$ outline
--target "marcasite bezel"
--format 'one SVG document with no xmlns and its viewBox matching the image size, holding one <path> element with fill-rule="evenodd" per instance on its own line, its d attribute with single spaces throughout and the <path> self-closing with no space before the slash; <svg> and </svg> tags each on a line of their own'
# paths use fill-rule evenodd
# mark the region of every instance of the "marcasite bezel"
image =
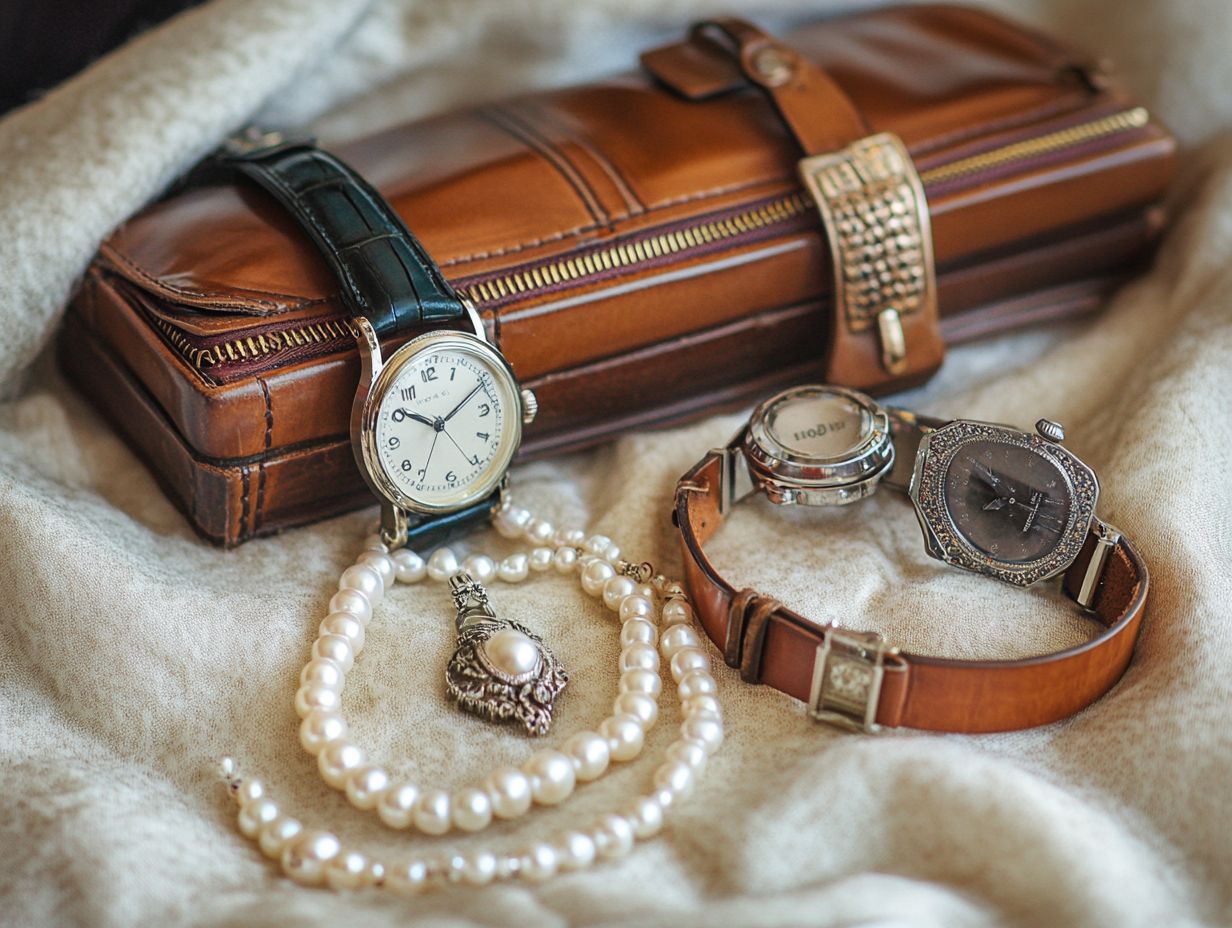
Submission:
<svg viewBox="0 0 1232 928">
<path fill-rule="evenodd" d="M 816 384 L 796 387 L 780 392 L 759 405 L 752 415 L 744 438 L 744 451 L 753 477 L 774 503 L 819 506 L 846 505 L 868 496 L 893 465 L 894 453 L 888 415 L 881 406 L 865 394 L 847 388 Z M 772 435 L 768 422 L 770 415 L 777 406 L 818 394 L 840 397 L 855 403 L 869 415 L 871 429 L 862 440 L 838 455 L 826 457 L 802 454 L 784 445 Z"/>
<path fill-rule="evenodd" d="M 957 420 L 923 436 L 917 457 L 909 492 L 924 534 L 928 554 L 954 566 L 993 577 L 1018 586 L 1026 586 L 1057 575 L 1073 563 L 1085 543 L 1098 498 L 1098 481 L 1093 470 L 1066 449 L 1037 435 L 970 420 Z M 1044 556 L 1028 562 L 1010 562 L 997 559 L 974 547 L 954 523 L 944 498 L 944 481 L 953 457 L 962 447 L 974 441 L 989 441 L 1018 446 L 1040 455 L 1056 465 L 1065 479 L 1071 503 L 1069 520 L 1058 544 Z"/>
<path fill-rule="evenodd" d="M 398 348 L 380 369 L 365 397 L 359 423 L 359 442 L 362 469 L 369 486 L 379 495 L 401 509 L 419 514 L 432 515 L 454 512 L 486 497 L 500 485 L 521 442 L 523 414 L 521 393 L 517 379 L 505 358 L 486 342 L 466 332 L 447 330 L 420 335 Z M 509 428 L 498 451 L 503 460 L 491 468 L 486 479 L 472 486 L 463 498 L 446 504 L 427 503 L 408 496 L 390 479 L 381 465 L 376 448 L 376 422 L 382 400 L 402 369 L 422 352 L 448 350 L 470 355 L 489 365 L 495 376 L 504 378 L 509 397 Z"/>
</svg>

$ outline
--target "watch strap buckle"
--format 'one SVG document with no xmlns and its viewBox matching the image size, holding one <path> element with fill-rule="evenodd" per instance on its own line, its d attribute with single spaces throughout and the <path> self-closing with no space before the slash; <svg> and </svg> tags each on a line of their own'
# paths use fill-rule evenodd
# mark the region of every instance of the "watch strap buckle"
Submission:
<svg viewBox="0 0 1232 928">
<path fill-rule="evenodd" d="M 850 731 L 873 733 L 880 729 L 876 721 L 887 658 L 898 655 L 898 649 L 889 645 L 880 633 L 851 631 L 832 625 L 825 628 L 815 654 L 808 710 L 813 719 Z"/>
</svg>

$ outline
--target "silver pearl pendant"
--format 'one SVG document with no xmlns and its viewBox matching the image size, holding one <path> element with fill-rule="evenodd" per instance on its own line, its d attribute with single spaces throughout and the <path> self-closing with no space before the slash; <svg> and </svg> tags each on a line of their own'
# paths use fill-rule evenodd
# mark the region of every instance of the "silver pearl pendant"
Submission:
<svg viewBox="0 0 1232 928">
<path fill-rule="evenodd" d="M 458 643 L 446 669 L 447 693 L 464 710 L 494 721 L 520 720 L 531 735 L 545 735 L 550 728 L 554 700 L 568 683 L 568 676 L 551 651 L 537 635 L 519 623 L 497 617 L 490 605 L 486 589 L 465 571 L 459 571 L 450 578 L 451 591 L 457 612 L 456 622 Z"/>
</svg>

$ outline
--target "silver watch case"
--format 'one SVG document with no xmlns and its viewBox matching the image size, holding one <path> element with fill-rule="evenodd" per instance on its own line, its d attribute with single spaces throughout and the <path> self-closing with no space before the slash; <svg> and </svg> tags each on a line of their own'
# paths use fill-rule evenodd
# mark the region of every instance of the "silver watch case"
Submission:
<svg viewBox="0 0 1232 928">
<path fill-rule="evenodd" d="M 1077 557 L 1086 541 L 1098 499 L 1098 480 L 1093 470 L 1067 449 L 1038 435 L 999 425 L 971 420 L 955 420 L 940 428 L 927 432 L 921 441 L 909 489 L 909 493 L 923 533 L 928 554 L 956 567 L 989 576 L 1017 586 L 1026 586 L 1055 576 L 1069 567 Z M 954 522 L 944 499 L 945 478 L 952 458 L 964 445 L 976 441 L 993 441 L 1015 445 L 1039 454 L 1053 462 L 1064 476 L 1071 501 L 1070 518 L 1058 544 L 1048 553 L 1033 561 L 1011 562 L 996 559 L 972 546 Z"/>
<path fill-rule="evenodd" d="M 846 388 L 824 385 L 806 385 L 783 391 L 760 404 L 752 415 L 743 437 L 742 449 L 753 480 L 772 502 L 781 505 L 826 506 L 846 505 L 867 497 L 875 490 L 882 477 L 893 468 L 894 448 L 887 411 L 865 394 Z M 833 457 L 810 456 L 788 447 L 775 438 L 769 426 L 769 415 L 778 405 L 819 393 L 840 396 L 853 402 L 869 415 L 869 429 L 854 445 Z"/>
</svg>

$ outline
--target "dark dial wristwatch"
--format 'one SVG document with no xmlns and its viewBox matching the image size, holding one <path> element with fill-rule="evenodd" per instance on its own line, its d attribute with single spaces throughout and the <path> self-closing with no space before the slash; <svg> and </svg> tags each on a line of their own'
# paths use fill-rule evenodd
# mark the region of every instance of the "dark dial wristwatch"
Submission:
<svg viewBox="0 0 1232 928">
<path fill-rule="evenodd" d="M 729 446 L 712 451 L 679 481 L 673 518 L 680 530 L 687 577 L 703 627 L 746 681 L 768 683 L 807 702 L 814 718 L 869 731 L 882 725 L 980 733 L 1029 727 L 1068 716 L 1094 701 L 1118 680 L 1131 658 L 1147 598 L 1148 573 L 1137 553 L 1120 532 L 1095 515 L 1099 487 L 1095 472 L 1061 444 L 1065 436 L 1059 424 L 1041 418 L 1031 434 L 1006 425 L 968 420 L 941 421 L 886 407 L 853 390 L 815 384 L 785 391 L 762 403 Z M 854 503 L 883 486 L 906 493 L 914 506 L 931 557 L 1020 587 L 1060 577 L 1062 590 L 1103 626 L 1091 642 L 1062 652 L 1018 661 L 958 661 L 904 653 L 876 634 L 813 622 L 754 590 L 737 591 L 720 576 L 702 549 L 735 502 L 758 491 L 780 505 L 832 506 Z"/>
<path fill-rule="evenodd" d="M 448 531 L 484 520 L 499 503 L 510 463 L 521 442 L 522 427 L 533 419 L 538 405 L 531 391 L 521 389 L 509 364 L 489 339 L 475 307 L 459 295 L 387 201 L 344 162 L 310 142 L 289 140 L 277 133 L 250 130 L 230 140 L 213 160 L 216 164 L 255 181 L 289 212 L 314 243 L 335 274 L 359 344 L 362 372 L 351 418 L 352 445 L 361 474 L 382 503 L 382 537 L 392 547 L 439 538 Z M 380 340 L 415 335 L 386 357 Z"/>
</svg>

